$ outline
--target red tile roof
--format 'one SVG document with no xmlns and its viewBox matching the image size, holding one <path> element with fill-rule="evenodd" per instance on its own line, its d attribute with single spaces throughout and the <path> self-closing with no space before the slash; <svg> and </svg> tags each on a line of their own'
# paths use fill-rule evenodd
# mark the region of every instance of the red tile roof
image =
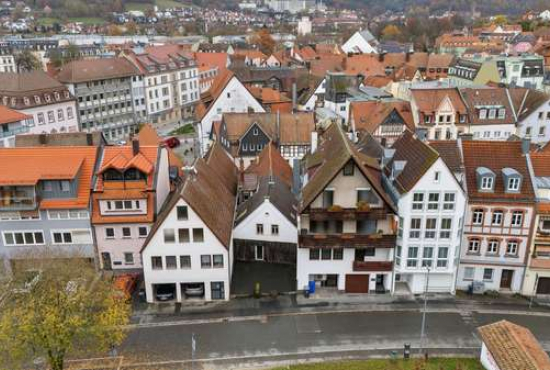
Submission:
<svg viewBox="0 0 550 370">
<path fill-rule="evenodd" d="M 461 114 L 467 114 L 467 108 L 460 95 L 459 91 L 455 88 L 435 88 L 433 89 L 411 89 L 411 94 L 419 111 L 431 114 L 437 110 L 443 101 L 448 97 L 456 110 Z"/>
<path fill-rule="evenodd" d="M 292 186 L 292 169 L 286 160 L 281 155 L 273 143 L 269 143 L 260 153 L 257 161 L 251 164 L 245 171 L 245 176 L 252 174 L 257 176 L 257 178 L 268 176 L 274 176 L 280 178 L 290 189 Z"/>
<path fill-rule="evenodd" d="M 412 115 L 410 104 L 409 102 L 401 101 L 363 101 L 361 102 L 352 102 L 350 105 L 350 117 L 353 117 L 353 121 L 355 125 L 356 130 L 364 130 L 372 134 L 376 131 L 381 124 L 386 120 L 391 113 L 395 111 L 402 119 L 405 123 L 406 127 L 411 130 L 415 129 L 414 121 Z"/>
<path fill-rule="evenodd" d="M 15 123 L 32 118 L 32 116 L 30 115 L 24 114 L 6 107 L 1 105 L 0 106 L 0 125 L 11 123 Z"/>
</svg>

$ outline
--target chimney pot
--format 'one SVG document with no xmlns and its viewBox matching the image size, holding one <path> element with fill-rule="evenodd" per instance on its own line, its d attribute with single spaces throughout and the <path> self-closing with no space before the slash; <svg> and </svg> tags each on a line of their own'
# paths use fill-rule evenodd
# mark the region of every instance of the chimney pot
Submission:
<svg viewBox="0 0 550 370">
<path fill-rule="evenodd" d="M 140 145 L 139 140 L 135 139 L 133 140 L 132 141 L 132 151 L 134 156 L 136 156 L 140 151 Z"/>
</svg>

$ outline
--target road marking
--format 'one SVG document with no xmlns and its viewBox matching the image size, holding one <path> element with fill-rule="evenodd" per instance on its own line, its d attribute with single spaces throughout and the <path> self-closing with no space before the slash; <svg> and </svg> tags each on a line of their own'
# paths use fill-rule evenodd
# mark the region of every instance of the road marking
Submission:
<svg viewBox="0 0 550 370">
<path fill-rule="evenodd" d="M 256 321 L 266 323 L 268 319 L 266 315 L 260 315 L 256 316 L 246 316 L 224 317 L 212 319 L 186 320 L 173 321 L 165 322 L 156 322 L 140 323 L 135 324 L 131 324 L 124 326 L 125 329 L 148 328 L 174 326 L 194 325 L 209 324 L 224 323 L 233 322 Z"/>
</svg>

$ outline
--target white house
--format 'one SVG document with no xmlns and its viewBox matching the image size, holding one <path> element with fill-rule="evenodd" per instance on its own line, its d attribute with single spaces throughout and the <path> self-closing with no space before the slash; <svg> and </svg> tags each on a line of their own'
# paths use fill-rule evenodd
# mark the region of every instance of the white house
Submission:
<svg viewBox="0 0 550 370">
<path fill-rule="evenodd" d="M 394 273 L 396 284 L 407 286 L 410 292 L 417 294 L 427 291 L 454 294 L 458 262 L 455 257 L 458 253 L 461 241 L 461 228 L 466 202 L 465 194 L 454 175 L 438 152 L 414 136 L 410 131 L 406 131 L 393 145 L 390 151 L 391 157 L 385 168 L 385 182 L 391 190 L 391 194 L 398 206 L 399 222 Z"/>
<path fill-rule="evenodd" d="M 379 44 L 378 40 L 376 39 L 368 29 L 363 30 L 355 32 L 342 46 L 342 50 L 346 53 L 365 54 L 378 54 L 377 48 Z"/>
<path fill-rule="evenodd" d="M 517 115 L 516 135 L 530 139 L 531 143 L 542 144 L 547 143 L 550 139 L 550 98 L 547 94 L 534 90 L 526 90 L 522 95 L 522 101 L 521 106 L 518 110 Z"/>
<path fill-rule="evenodd" d="M 311 112 L 315 110 L 317 103 L 324 95 L 326 91 L 326 82 L 325 77 L 317 81 L 304 95 L 300 97 L 298 104 L 298 109 L 302 111 L 309 111 Z"/>
<path fill-rule="evenodd" d="M 538 15 L 539 19 L 540 19 L 544 21 L 550 21 L 550 10 L 549 11 L 548 9 L 543 11 Z"/>
<path fill-rule="evenodd" d="M 223 113 L 265 113 L 265 109 L 262 106 L 250 92 L 238 79 L 231 71 L 225 70 L 218 75 L 202 101 L 198 108 L 198 115 L 201 123 L 197 127 L 198 136 L 201 141 L 201 148 L 205 152 L 210 143 L 210 136 L 212 129 L 213 121 L 221 121 Z"/>
<path fill-rule="evenodd" d="M 213 145 L 205 160 L 201 158 L 195 161 L 194 167 L 188 170 L 184 184 L 170 199 L 152 229 L 141 251 L 146 292 L 148 302 L 170 301 L 184 302 L 188 299 L 211 300 L 228 300 L 230 296 L 230 286 L 233 263 L 232 231 L 235 207 L 236 168 L 221 146 Z"/>
<path fill-rule="evenodd" d="M 0 54 L 0 72 L 16 72 L 16 68 L 14 56 L 6 53 L 7 54 Z"/>
</svg>

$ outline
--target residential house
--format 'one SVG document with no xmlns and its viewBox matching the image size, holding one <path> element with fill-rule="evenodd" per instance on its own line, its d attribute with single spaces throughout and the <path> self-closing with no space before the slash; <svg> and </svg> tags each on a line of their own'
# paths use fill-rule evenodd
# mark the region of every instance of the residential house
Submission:
<svg viewBox="0 0 550 370">
<path fill-rule="evenodd" d="M 479 31 L 479 36 L 484 40 L 501 40 L 506 42 L 510 41 L 520 34 L 522 33 L 522 26 L 519 24 L 505 24 L 501 25 L 493 24 L 480 30 Z"/>
<path fill-rule="evenodd" d="M 314 111 L 316 107 L 324 105 L 325 85 L 326 85 L 325 78 L 323 77 L 310 76 L 308 80 L 308 86 L 299 96 L 297 102 L 298 106 L 297 109 L 301 111 L 305 111 L 309 112 Z"/>
<path fill-rule="evenodd" d="M 504 142 L 490 141 L 460 140 L 459 146 L 465 171 L 465 187 L 468 197 L 468 203 L 464 219 L 462 247 L 460 253 L 460 263 L 457 282 L 457 289 L 466 290 L 473 286 L 476 291 L 520 292 L 523 280 L 531 242 L 532 226 L 535 219 L 535 193 L 529 172 L 527 155 L 529 151 L 529 141 L 508 141 Z"/>
<path fill-rule="evenodd" d="M 449 67 L 448 80 L 452 86 L 467 87 L 474 85 L 484 85 L 490 82 L 497 83 L 501 81 L 501 76 L 496 61 L 492 59 L 483 60 L 479 59 L 471 59 L 459 58 Z"/>
<path fill-rule="evenodd" d="M 366 29 L 359 31 L 355 32 L 341 47 L 345 54 L 378 54 L 378 48 L 379 42 L 372 34 L 368 29 Z"/>
<path fill-rule="evenodd" d="M 293 166 L 295 161 L 300 159 L 311 150 L 312 141 L 316 137 L 313 113 L 299 112 L 295 113 L 257 113 L 253 114 L 239 113 L 225 113 L 219 125 L 218 139 L 226 149 L 238 162 L 243 159 L 245 167 L 271 142 L 277 147 L 283 157 Z"/>
<path fill-rule="evenodd" d="M 435 46 L 439 53 L 444 53 L 453 54 L 457 56 L 462 56 L 466 51 L 470 50 L 481 51 L 490 49 L 495 51 L 497 55 L 505 51 L 505 45 L 504 41 L 496 39 L 490 40 L 484 40 L 479 36 L 466 35 L 460 33 L 458 34 L 446 33 L 439 36 L 436 40 Z"/>
<path fill-rule="evenodd" d="M 83 258 L 91 262 L 95 259 L 94 244 L 89 212 L 90 192 L 98 148 L 94 146 L 38 146 L 32 147 L 0 148 L 0 234 L 0 251 L 5 269 L 9 272 L 13 269 L 32 269 L 32 260 L 46 260 L 50 258 Z"/>
<path fill-rule="evenodd" d="M 5 52 L 1 52 L 0 55 L 0 73 L 9 72 L 16 72 L 16 68 L 14 56 L 12 55 L 8 52 L 4 53 Z"/>
<path fill-rule="evenodd" d="M 220 73 L 208 91 L 201 96 L 201 102 L 197 108 L 197 117 L 200 122 L 196 125 L 196 130 L 201 143 L 201 148 L 204 153 L 209 146 L 214 122 L 222 120 L 222 113 L 236 112 L 243 113 L 265 112 L 265 110 L 246 87 L 238 80 L 232 72 L 227 70 Z"/>
<path fill-rule="evenodd" d="M 143 243 L 170 191 L 169 166 L 169 156 L 166 148 L 162 148 L 158 144 L 149 146 L 141 145 L 139 139 L 134 139 L 130 145 L 120 146 L 108 146 L 103 148 L 98 163 L 98 170 L 92 192 L 92 223 L 96 238 L 97 255 L 100 256 L 100 268 L 106 270 L 136 270 L 141 271 L 140 251 Z"/>
<path fill-rule="evenodd" d="M 499 71 L 500 81 L 501 82 L 513 87 L 521 87 L 542 90 L 543 88 L 544 76 L 544 56 L 523 54 L 519 56 L 500 56 L 496 57 L 496 64 Z"/>
<path fill-rule="evenodd" d="M 426 130 L 426 136 L 428 140 L 446 140 L 455 139 L 462 133 L 468 132 L 468 112 L 467 107 L 462 98 L 458 89 L 454 88 L 413 88 L 411 91 L 411 107 L 412 113 L 416 127 Z"/>
<path fill-rule="evenodd" d="M 550 97 L 545 93 L 530 89 L 509 89 L 510 95 L 516 107 L 517 117 L 516 130 L 515 134 L 520 137 L 524 137 L 530 139 L 532 143 L 539 144 L 547 143 L 550 139 Z M 518 102 L 519 106 L 515 104 Z"/>
<path fill-rule="evenodd" d="M 106 138 L 114 141 L 123 139 L 136 132 L 138 125 L 146 119 L 144 115 L 140 116 L 135 108 L 132 86 L 132 80 L 141 72 L 125 58 L 107 58 L 103 59 L 78 60 L 67 63 L 63 66 L 57 76 L 58 80 L 66 85 L 71 93 L 77 98 L 80 126 L 83 132 L 102 131 Z"/>
<path fill-rule="evenodd" d="M 535 190 L 537 202 L 535 219 L 531 238 L 531 242 L 528 255 L 527 268 L 523 282 L 522 293 L 527 296 L 550 295 L 550 154 L 547 147 L 543 150 L 530 153 L 533 186 Z"/>
<path fill-rule="evenodd" d="M 277 113 L 275 112 L 286 113 L 292 113 L 293 109 L 293 103 L 291 99 L 283 93 L 277 90 L 271 88 L 255 87 L 249 87 L 249 90 L 252 94 L 257 100 L 264 108 L 268 112 Z"/>
<path fill-rule="evenodd" d="M 170 301 L 184 302 L 189 299 L 210 300 L 228 300 L 230 296 L 230 285 L 233 269 L 233 252 L 232 233 L 236 202 L 237 169 L 220 144 L 216 143 L 210 148 L 205 159 L 201 158 L 196 160 L 193 167 L 188 169 L 183 185 L 170 197 L 150 232 L 141 250 L 147 302 Z"/>
<path fill-rule="evenodd" d="M 402 135 L 405 130 L 415 131 L 415 126 L 409 102 L 401 101 L 365 101 L 361 102 L 351 102 L 350 107 L 349 130 L 355 134 L 365 131 L 381 142 L 390 144 Z"/>
<path fill-rule="evenodd" d="M 449 293 L 454 294 L 458 264 L 456 257 L 460 249 L 463 218 L 466 204 L 465 194 L 455 175 L 438 152 L 407 130 L 392 146 L 385 156 L 384 183 L 397 206 L 399 218 L 399 223 L 394 270 L 396 286 L 406 285 L 408 291 L 418 295 L 424 291 Z"/>
<path fill-rule="evenodd" d="M 296 264 L 296 256 L 298 236 L 297 201 L 289 186 L 273 172 L 271 175 L 258 178 L 258 186 L 254 193 L 237 207 L 233 237 L 235 260 L 248 261 L 263 261 L 271 263 L 277 263 Z"/>
<path fill-rule="evenodd" d="M 78 132 L 79 128 L 75 98 L 65 86 L 42 71 L 34 71 L 21 73 L 0 73 L 0 104 L 33 117 L 34 126 L 29 125 L 29 133 L 38 134 L 43 133 Z"/>
<path fill-rule="evenodd" d="M 4 106 L 0 105 L 0 147 L 11 147 L 15 146 L 15 135 L 18 135 L 28 133 L 34 125 L 33 117 L 27 114 L 21 113 Z"/>
<path fill-rule="evenodd" d="M 394 251 L 396 240 L 396 207 L 384 189 L 381 179 L 381 169 L 376 159 L 359 152 L 349 140 L 340 125 L 332 123 L 323 135 L 318 148 L 308 159 L 307 174 L 302 192 L 300 208 L 300 232 L 298 242 L 297 265 L 297 290 L 308 289 L 309 282 L 315 282 L 316 289 L 332 289 L 351 293 L 388 292 L 392 290 Z"/>
</svg>

